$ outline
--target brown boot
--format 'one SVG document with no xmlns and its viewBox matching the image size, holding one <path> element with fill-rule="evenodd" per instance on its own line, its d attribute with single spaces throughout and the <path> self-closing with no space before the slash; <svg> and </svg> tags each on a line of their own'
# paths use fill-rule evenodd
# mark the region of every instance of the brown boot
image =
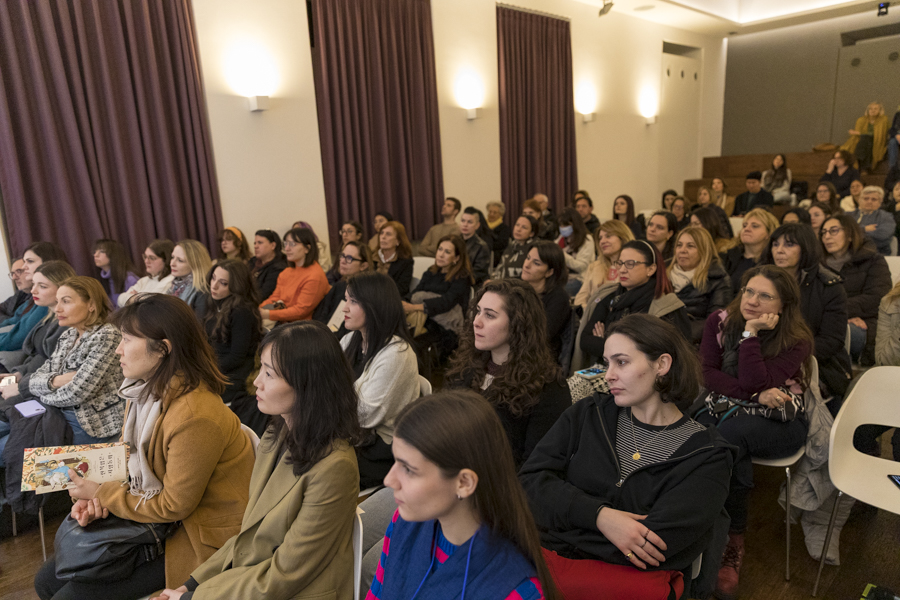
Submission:
<svg viewBox="0 0 900 600">
<path fill-rule="evenodd" d="M 741 566 L 744 553 L 744 534 L 729 534 L 729 539 L 723 554 L 714 596 L 720 600 L 736 600 Z"/>
</svg>

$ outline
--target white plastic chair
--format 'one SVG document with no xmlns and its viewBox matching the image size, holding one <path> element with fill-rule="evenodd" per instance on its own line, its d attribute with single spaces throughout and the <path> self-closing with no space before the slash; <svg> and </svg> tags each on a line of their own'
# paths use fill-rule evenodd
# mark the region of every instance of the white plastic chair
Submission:
<svg viewBox="0 0 900 600">
<path fill-rule="evenodd" d="M 257 451 L 260 440 L 256 433 L 252 429 L 246 425 L 242 423 L 241 425 L 241 429 L 247 436 L 250 441 L 255 456 Z"/>
<path fill-rule="evenodd" d="M 734 231 L 735 236 L 739 236 L 743 226 L 743 217 L 729 217 L 729 221 L 732 227 L 733 233 Z"/>
<path fill-rule="evenodd" d="M 900 280 L 900 256 L 886 256 L 885 259 L 889 268 L 891 275 L 892 282 L 895 284 Z"/>
<path fill-rule="evenodd" d="M 414 256 L 413 278 L 410 287 L 410 291 L 415 290 L 423 275 L 427 270 L 436 263 L 434 257 Z"/>
<path fill-rule="evenodd" d="M 900 383 L 900 366 L 873 367 L 863 373 L 845 400 L 834 422 L 831 432 L 829 447 L 829 477 L 838 491 L 822 551 L 818 571 L 813 590 L 813 597 L 817 596 L 817 588 L 826 557 L 841 498 L 845 493 L 867 504 L 895 514 L 900 514 L 900 491 L 887 477 L 891 474 L 897 474 L 898 467 L 896 462 L 867 455 L 856 450 L 853 445 L 854 434 L 859 425 L 873 424 L 900 428 L 900 412 L 896 407 L 895 390 Z"/>
<path fill-rule="evenodd" d="M 354 590 L 354 600 L 360 597 L 363 551 L 362 543 L 363 537 L 363 523 L 361 517 L 364 511 L 357 506 L 354 522 L 352 536 L 353 566 Z"/>
<path fill-rule="evenodd" d="M 433 390 L 432 385 L 428 379 L 421 375 L 418 375 L 420 393 L 420 397 L 431 395 Z"/>
</svg>

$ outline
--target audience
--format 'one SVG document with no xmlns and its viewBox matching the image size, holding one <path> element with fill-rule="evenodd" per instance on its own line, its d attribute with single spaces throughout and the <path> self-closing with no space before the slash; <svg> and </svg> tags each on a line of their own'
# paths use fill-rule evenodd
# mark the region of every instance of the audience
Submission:
<svg viewBox="0 0 900 600">
<path fill-rule="evenodd" d="M 128 460 L 129 485 L 118 482 L 96 483 L 87 479 L 76 479 L 68 494 L 76 501 L 70 513 L 82 527 L 108 515 L 142 523 L 181 523 L 165 542 L 165 554 L 138 565 L 130 577 L 120 581 L 69 581 L 56 578 L 54 560 L 46 561 L 35 578 L 35 587 L 41 599 L 104 597 L 136 598 L 164 587 L 172 588 L 186 581 L 191 572 L 216 553 L 232 535 L 237 535 L 247 502 L 254 451 L 238 420 L 218 398 L 225 385 L 199 322 L 183 301 L 157 294 L 138 297 L 115 314 L 112 322 L 122 335 L 117 351 L 125 379 L 118 394 L 129 402 L 121 437 L 131 448 Z"/>
<path fill-rule="evenodd" d="M 851 337 L 850 352 L 852 358 L 864 366 L 871 366 L 874 362 L 874 350 L 878 310 L 881 300 L 892 287 L 890 272 L 884 258 L 865 238 L 855 220 L 846 214 L 830 217 L 823 225 L 821 233 L 822 248 L 824 252 L 823 263 L 842 278 L 847 297 L 847 311 Z"/>
<path fill-rule="evenodd" d="M 783 154 L 777 154 L 774 158 L 770 168 L 763 172 L 762 177 L 762 188 L 771 194 L 776 203 L 789 203 L 792 199 L 790 190 L 792 181 L 792 175 L 791 170 L 787 167 L 786 156 Z"/>
<path fill-rule="evenodd" d="M 830 160 L 825 173 L 820 177 L 820 182 L 832 183 L 836 191 L 836 196 L 840 198 L 849 194 L 850 185 L 854 180 L 859 179 L 860 175 L 859 171 L 853 167 L 855 160 L 851 152 L 845 149 L 840 149 L 835 153 L 833 158 Z M 835 203 L 832 207 L 837 208 Z M 817 199 L 821 200 L 817 194 Z"/>
<path fill-rule="evenodd" d="M 725 307 L 731 302 L 733 295 L 730 278 L 722 266 L 711 236 L 706 230 L 700 227 L 688 227 L 679 233 L 675 246 L 675 259 L 666 271 L 675 294 L 684 305 L 690 322 L 691 334 L 690 340 L 695 344 L 700 344 L 706 319 L 710 314 Z"/>
<path fill-rule="evenodd" d="M 742 217 L 747 213 L 756 208 L 763 208 L 770 209 L 774 204 L 774 199 L 771 193 L 762 188 L 761 182 L 762 174 L 758 171 L 753 171 L 746 176 L 746 185 L 747 191 L 737 196 L 735 200 L 733 216 L 738 217 Z"/>
<path fill-rule="evenodd" d="M 25 278 L 25 261 L 21 258 L 14 258 L 10 267 L 9 276 L 13 283 L 14 289 L 14 293 L 0 304 L 0 327 L 4 326 L 4 322 L 11 317 L 21 305 L 31 298 L 30 293 L 31 286 L 30 280 Z"/>
<path fill-rule="evenodd" d="M 788 210 L 784 213 L 781 219 L 781 224 L 800 223 L 812 226 L 811 225 L 811 218 L 809 213 L 805 208 L 796 207 Z"/>
<path fill-rule="evenodd" d="M 676 217 L 678 225 L 678 230 L 690 225 L 690 216 L 687 210 L 687 202 L 685 198 L 678 195 L 672 202 L 672 212 Z"/>
<path fill-rule="evenodd" d="M 228 259 L 235 259 L 247 262 L 251 259 L 251 255 L 248 242 L 243 232 L 236 227 L 226 227 L 219 235 L 219 247 L 216 262 Z"/>
<path fill-rule="evenodd" d="M 635 239 L 642 239 L 644 236 L 644 232 L 640 222 L 635 219 L 635 211 L 633 199 L 627 195 L 620 195 L 614 200 L 613 213 L 612 219 L 622 221 L 630 228 Z"/>
<path fill-rule="evenodd" d="M 348 279 L 354 275 L 363 272 L 373 272 L 373 267 L 371 254 L 366 244 L 362 241 L 348 241 L 343 247 L 337 261 L 339 272 L 341 276 L 340 280 L 336 281 L 315 310 L 312 318 L 327 325 L 340 339 L 347 333 L 344 316 L 345 293 Z"/>
<path fill-rule="evenodd" d="M 357 221 L 347 221 L 342 226 L 340 230 L 342 245 L 352 241 L 364 242 L 364 230 L 362 224 Z"/>
<path fill-rule="evenodd" d="M 822 225 L 833 214 L 831 211 L 831 207 L 826 203 L 815 201 L 809 206 L 808 210 L 811 227 L 817 238 L 819 238 Z"/>
<path fill-rule="evenodd" d="M 586 190 L 578 190 L 574 196 L 574 207 L 582 219 L 589 233 L 593 236 L 600 225 L 599 219 L 593 213 L 593 202 Z"/>
<path fill-rule="evenodd" d="M 117 301 L 118 307 L 125 306 L 135 295 L 145 293 L 166 293 L 175 277 L 171 274 L 171 264 L 174 243 L 167 239 L 158 239 L 151 242 L 144 251 L 142 257 L 147 275 L 141 278 L 124 292 L 118 295 Z"/>
<path fill-rule="evenodd" d="M 395 221 L 392 214 L 386 211 L 380 211 L 376 213 L 373 223 L 375 233 L 368 243 L 371 252 L 376 253 L 380 247 L 380 234 L 383 227 L 389 222 Z"/>
<path fill-rule="evenodd" d="M 546 222 L 542 213 L 541 203 L 533 199 L 529 199 L 523 205 L 522 214 L 531 217 L 536 220 L 538 227 L 536 236 L 538 239 L 551 241 L 555 240 L 558 234 L 555 221 L 551 224 Z"/>
<path fill-rule="evenodd" d="M 312 317 L 313 312 L 329 290 L 329 286 L 323 269 L 318 261 L 318 247 L 313 231 L 307 228 L 294 228 L 285 234 L 283 242 L 285 255 L 288 265 L 278 276 L 277 285 L 273 293 L 260 304 L 260 315 L 263 320 L 269 320 L 279 323 L 308 320 Z"/>
<path fill-rule="evenodd" d="M 170 267 L 173 278 L 171 284 L 166 293 L 184 300 L 195 312 L 199 316 L 205 314 L 208 289 L 206 277 L 213 264 L 206 249 L 199 241 L 189 239 L 178 242 L 172 251 L 172 258 L 170 262 Z"/>
<path fill-rule="evenodd" d="M 498 265 L 501 256 L 510 241 L 511 233 L 510 226 L 504 222 L 504 216 L 506 211 L 506 207 L 502 202 L 496 201 L 490 201 L 486 206 L 488 213 L 486 221 L 487 226 L 490 230 L 493 243 L 491 248 L 493 256 L 493 263 L 490 268 L 494 268 Z"/>
<path fill-rule="evenodd" d="M 452 197 L 448 197 L 443 201 L 440 213 L 442 222 L 431 227 L 426 234 L 419 246 L 419 254 L 428 257 L 434 257 L 438 246 L 439 240 L 448 235 L 460 235 L 460 227 L 456 220 L 462 208 L 459 200 Z"/>
<path fill-rule="evenodd" d="M 700 210 L 707 209 L 707 212 L 712 212 L 718 220 L 720 224 L 720 229 L 722 233 L 722 237 L 733 238 L 734 236 L 728 215 L 725 212 L 721 207 L 715 205 L 712 201 L 711 190 L 705 186 L 701 186 L 698 191 L 698 204 L 691 209 L 694 214 Z"/>
<path fill-rule="evenodd" d="M 24 266 L 25 272 L 29 278 L 33 275 L 34 271 L 43 261 L 58 260 L 68 263 L 68 259 L 64 251 L 54 243 L 39 241 L 31 244 L 26 248 L 23 254 Z"/>
<path fill-rule="evenodd" d="M 815 189 L 812 201 L 828 206 L 829 214 L 840 214 L 843 210 L 841 207 L 841 199 L 833 183 L 829 181 L 823 181 L 818 184 Z"/>
<path fill-rule="evenodd" d="M 491 403 L 501 420 L 512 450 L 513 459 L 517 468 L 526 460 L 536 445 L 572 402 L 568 387 L 560 381 L 560 371 L 542 333 L 546 328 L 546 317 L 540 300 L 529 285 L 519 280 L 510 280 L 487 282 L 477 294 L 461 337 L 459 347 L 451 361 L 451 367 L 444 378 L 448 386 L 468 388 L 480 393 Z"/>
<path fill-rule="evenodd" d="M 717 253 L 724 253 L 734 247 L 736 243 L 733 235 L 728 235 L 731 228 L 729 222 L 729 230 L 724 230 L 722 221 L 714 210 L 715 207 L 708 206 L 700 209 L 691 214 L 690 221 L 691 226 L 703 228 L 710 234 L 714 242 L 714 246 Z"/>
<path fill-rule="evenodd" d="M 275 231 L 268 229 L 256 231 L 254 242 L 254 258 L 250 260 L 251 272 L 254 277 L 260 298 L 267 298 L 274 293 L 278 280 L 279 275 L 287 268 L 288 264 L 282 249 L 282 242 L 280 237 Z"/>
<path fill-rule="evenodd" d="M 729 537 L 721 562 L 715 594 L 719 598 L 736 598 L 744 550 L 744 533 L 747 527 L 749 494 L 753 486 L 753 458 L 783 458 L 793 454 L 805 444 L 809 425 L 804 413 L 803 392 L 808 383 L 813 336 L 800 311 L 800 292 L 796 280 L 786 270 L 770 265 L 760 265 L 743 274 L 740 293 L 726 309 L 712 314 L 707 320 L 700 351 L 707 396 L 704 409 L 697 417 L 702 424 L 713 425 L 737 451 L 725 507 L 731 518 Z"/>
<path fill-rule="evenodd" d="M 100 239 L 95 242 L 93 254 L 94 265 L 98 268 L 101 281 L 104 285 L 114 309 L 119 307 L 119 296 L 136 285 L 139 279 L 124 247 L 118 241 L 107 239 Z"/>
<path fill-rule="evenodd" d="M 571 318 L 570 298 L 565 288 L 568 278 L 568 272 L 563 251 L 553 242 L 541 241 L 534 244 L 528 253 L 522 271 L 521 279 L 532 287 L 541 300 L 545 311 L 547 339 L 552 357 L 559 357 L 562 346 L 562 335 Z"/>
<path fill-rule="evenodd" d="M 598 235 L 596 240 L 597 248 L 597 259 L 588 266 L 583 278 L 583 284 L 575 298 L 574 305 L 585 309 L 597 290 L 608 283 L 618 282 L 619 269 L 616 265 L 622 248 L 626 243 L 635 240 L 631 230 L 623 221 L 611 220 L 602 224 L 598 230 Z"/>
<path fill-rule="evenodd" d="M 881 209 L 884 196 L 884 190 L 877 186 L 868 186 L 863 189 L 860 197 L 858 210 L 846 214 L 861 227 L 865 237 L 873 242 L 878 252 L 887 256 L 891 255 L 891 241 L 893 237 L 896 224 L 894 218 L 888 213 Z"/>
<path fill-rule="evenodd" d="M 299 323 L 271 331 L 262 342 L 262 369 L 256 381 L 260 410 L 272 420 L 258 447 L 249 492 L 249 502 L 240 525 L 219 551 L 178 582 L 187 582 L 176 589 L 167 589 L 157 598 L 167 600 L 194 600 L 227 597 L 255 600 L 278 598 L 351 598 L 353 594 L 353 556 L 351 540 L 358 488 L 358 476 L 352 447 L 359 435 L 352 373 L 333 335 L 319 323 Z"/>
<path fill-rule="evenodd" d="M 726 215 L 730 217 L 733 215 L 735 199 L 734 197 L 727 194 L 727 186 L 723 179 L 718 177 L 712 179 L 711 185 L 714 203 L 725 211 Z"/>
<path fill-rule="evenodd" d="M 534 240 L 538 227 L 537 222 L 532 216 L 522 215 L 516 220 L 512 232 L 512 236 L 502 254 L 498 264 L 491 274 L 491 279 L 519 278 L 528 252 Z"/>
<path fill-rule="evenodd" d="M 395 283 L 402 298 L 409 294 L 413 275 L 414 261 L 412 257 L 412 249 L 405 228 L 401 223 L 394 221 L 388 221 L 382 225 L 379 236 L 378 247 L 372 251 L 376 272 L 388 275 Z"/>
<path fill-rule="evenodd" d="M 467 597 L 527 600 L 559 599 L 541 553 L 538 534 L 521 487 L 501 422 L 488 402 L 472 391 L 453 391 L 428 396 L 407 406 L 399 416 L 393 446 L 395 462 L 384 482 L 391 488 L 398 507 L 386 530 L 379 565 L 365 600 Z"/>
<path fill-rule="evenodd" d="M 661 208 L 664 210 L 671 211 L 673 202 L 678 195 L 677 191 L 672 189 L 668 189 L 662 193 Z"/>
<path fill-rule="evenodd" d="M 356 447 L 360 487 L 365 489 L 381 484 L 394 462 L 391 449 L 396 419 L 401 410 L 420 395 L 417 357 L 410 338 L 400 297 L 390 278 L 378 273 L 362 273 L 348 278 L 345 289 L 344 323 L 348 332 L 341 340 L 340 344 L 352 370 L 358 402 L 358 422 L 363 431 L 363 437 Z"/>
<path fill-rule="evenodd" d="M 721 256 L 725 270 L 729 273 L 732 283 L 732 290 L 736 294 L 741 286 L 741 281 L 744 273 L 749 269 L 759 263 L 768 244 L 770 235 L 778 226 L 778 222 L 771 213 L 763 209 L 754 209 L 744 216 L 743 225 L 739 237 L 739 244 L 729 250 Z"/>
<path fill-rule="evenodd" d="M 460 234 L 465 244 L 466 251 L 475 281 L 475 285 L 479 285 L 487 279 L 491 263 L 490 257 L 491 253 L 490 245 L 478 236 L 478 231 L 481 226 L 480 211 L 472 207 L 467 207 L 460 219 Z"/>
<path fill-rule="evenodd" d="M 563 250 L 566 264 L 569 274 L 569 279 L 566 285 L 566 291 L 571 296 L 576 295 L 582 285 L 583 275 L 587 268 L 595 259 L 595 244 L 582 219 L 574 208 L 566 208 L 561 213 L 558 219 L 560 237 L 555 241 Z"/>
<path fill-rule="evenodd" d="M 702 381 L 697 354 L 674 326 L 649 315 L 629 315 L 611 326 L 603 355 L 611 394 L 583 398 L 568 409 L 536 447 L 519 473 L 541 534 L 543 553 L 561 593 L 568 600 L 594 600 L 602 588 L 602 598 L 618 599 L 682 597 L 686 583 L 681 575 L 713 540 L 714 525 L 726 499 L 734 451 L 714 429 L 701 426 L 684 413 L 698 395 Z"/>
<path fill-rule="evenodd" d="M 860 179 L 855 179 L 850 183 L 849 194 L 840 200 L 840 208 L 845 212 L 849 212 L 859 209 L 859 204 L 860 196 L 865 186 L 864 182 Z"/>
<path fill-rule="evenodd" d="M 674 214 L 670 212 L 661 210 L 653 213 L 647 225 L 646 232 L 646 240 L 655 245 L 657 249 L 662 255 L 664 260 L 667 264 L 671 261 L 674 254 L 674 238 L 677 231 L 677 220 Z"/>
<path fill-rule="evenodd" d="M 867 107 L 865 114 L 856 121 L 853 129 L 849 130 L 850 138 L 841 146 L 841 150 L 852 153 L 858 161 L 859 167 L 863 174 L 868 174 L 885 156 L 889 126 L 889 122 L 882 104 L 878 102 L 872 102 Z"/>
<path fill-rule="evenodd" d="M 320 241 L 312 226 L 308 222 L 300 220 L 292 224 L 292 229 L 307 229 L 312 233 L 315 240 L 318 251 L 318 258 L 317 260 L 324 271 L 327 272 L 331 270 L 332 265 L 330 256 L 327 252 L 326 246 L 324 242 Z"/>
</svg>

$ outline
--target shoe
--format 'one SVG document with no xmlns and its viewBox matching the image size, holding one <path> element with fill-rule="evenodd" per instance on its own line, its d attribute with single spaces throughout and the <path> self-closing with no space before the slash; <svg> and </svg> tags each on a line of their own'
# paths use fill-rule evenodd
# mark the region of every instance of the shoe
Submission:
<svg viewBox="0 0 900 600">
<path fill-rule="evenodd" d="M 729 534 L 729 539 L 722 557 L 714 596 L 720 600 L 736 600 L 741 566 L 744 553 L 744 534 Z"/>
</svg>

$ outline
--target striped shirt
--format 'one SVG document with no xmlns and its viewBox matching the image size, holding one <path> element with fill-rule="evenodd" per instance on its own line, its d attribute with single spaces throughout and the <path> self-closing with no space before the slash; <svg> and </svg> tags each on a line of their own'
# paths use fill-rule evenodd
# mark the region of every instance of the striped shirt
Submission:
<svg viewBox="0 0 900 600">
<path fill-rule="evenodd" d="M 616 442 L 616 451 L 621 467 L 621 474 L 623 479 L 639 468 L 667 460 L 693 435 L 706 430 L 704 426 L 685 416 L 668 427 L 647 425 L 631 418 L 630 409 L 620 408 L 618 412 Z M 634 455 L 639 452 L 640 460 L 634 460 Z"/>
<path fill-rule="evenodd" d="M 380 600 L 384 578 L 384 570 L 383 565 L 390 551 L 390 542 L 394 527 L 399 515 L 399 511 L 395 511 L 392 520 L 387 529 L 384 540 L 382 552 L 374 578 L 365 600 Z M 544 600 L 539 580 L 535 577 L 530 577 L 521 582 L 504 600 Z M 442 564 L 457 550 L 458 546 L 451 544 L 443 535 L 439 525 L 437 542 L 434 547 L 434 551 L 436 560 L 433 568 L 432 573 Z"/>
</svg>

